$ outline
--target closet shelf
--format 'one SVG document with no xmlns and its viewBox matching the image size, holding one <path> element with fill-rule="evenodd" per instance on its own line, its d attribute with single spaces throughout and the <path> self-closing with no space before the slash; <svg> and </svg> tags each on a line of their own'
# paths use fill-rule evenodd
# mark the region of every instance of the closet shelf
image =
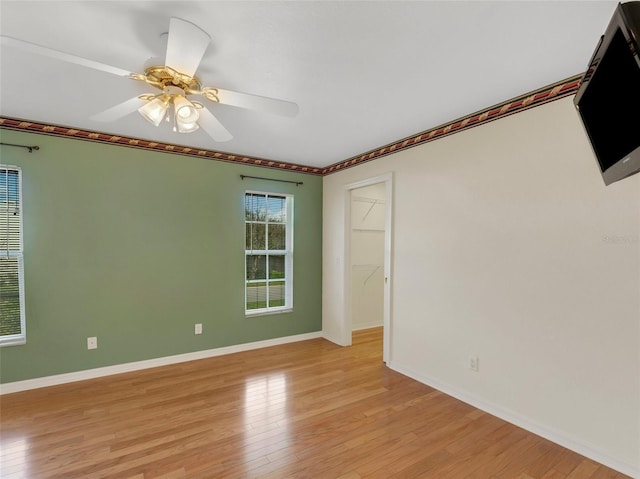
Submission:
<svg viewBox="0 0 640 479">
<path fill-rule="evenodd" d="M 371 271 L 363 282 L 363 285 L 366 285 L 369 280 L 376 272 L 382 268 L 382 265 L 376 264 L 356 264 L 352 265 L 352 269 L 363 271 Z"/>
</svg>

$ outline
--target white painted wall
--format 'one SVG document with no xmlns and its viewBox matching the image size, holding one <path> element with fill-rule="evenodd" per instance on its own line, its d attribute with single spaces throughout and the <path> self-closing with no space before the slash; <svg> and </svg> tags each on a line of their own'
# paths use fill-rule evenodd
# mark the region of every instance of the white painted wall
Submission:
<svg viewBox="0 0 640 479">
<path fill-rule="evenodd" d="M 344 315 L 345 196 L 344 185 L 390 172 L 394 173 L 394 215 L 391 284 L 391 367 L 630 475 L 640 471 L 640 174 L 605 187 L 570 96 L 467 131 L 324 177 L 323 269 L 323 325 L 327 337 L 342 338 Z M 478 355 L 481 369 L 476 374 L 467 368 L 469 356 Z"/>
<path fill-rule="evenodd" d="M 383 325 L 384 313 L 384 250 L 386 211 L 385 198 L 386 194 L 384 182 L 369 186 L 351 190 L 351 268 L 352 330 L 364 329 Z"/>
</svg>

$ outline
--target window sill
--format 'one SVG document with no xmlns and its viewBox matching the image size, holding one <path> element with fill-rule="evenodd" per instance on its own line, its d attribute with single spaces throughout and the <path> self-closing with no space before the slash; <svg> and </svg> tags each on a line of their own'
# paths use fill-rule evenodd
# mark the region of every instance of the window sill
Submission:
<svg viewBox="0 0 640 479">
<path fill-rule="evenodd" d="M 287 308 L 267 310 L 261 310 L 249 311 L 245 311 L 245 318 L 250 318 L 254 317 L 281 314 L 289 313 L 293 312 L 293 308 L 287 307 Z"/>
<path fill-rule="evenodd" d="M 4 347 L 22 345 L 26 344 L 26 339 L 23 335 L 18 337 L 9 337 L 1 339 L 0 340 L 0 347 Z"/>
</svg>

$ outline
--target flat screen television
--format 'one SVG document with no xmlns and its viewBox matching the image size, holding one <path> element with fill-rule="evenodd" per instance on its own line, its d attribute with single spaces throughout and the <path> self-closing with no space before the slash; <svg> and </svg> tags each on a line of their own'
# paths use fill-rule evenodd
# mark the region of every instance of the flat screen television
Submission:
<svg viewBox="0 0 640 479">
<path fill-rule="evenodd" d="M 605 186 L 640 172 L 640 0 L 618 4 L 606 30 L 597 46 L 574 98 L 574 102 L 594 152 Z"/>
</svg>

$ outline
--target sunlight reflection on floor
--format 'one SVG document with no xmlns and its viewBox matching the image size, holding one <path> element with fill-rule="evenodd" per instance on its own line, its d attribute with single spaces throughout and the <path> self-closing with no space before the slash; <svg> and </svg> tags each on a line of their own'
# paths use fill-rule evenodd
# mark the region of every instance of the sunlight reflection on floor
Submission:
<svg viewBox="0 0 640 479">
<path fill-rule="evenodd" d="M 0 442 L 0 448 L 2 451 L 2 458 L 0 466 L 0 477 L 9 477 L 17 479 L 29 477 L 28 462 L 28 456 L 29 442 L 28 438 L 6 438 L 4 436 Z"/>
<path fill-rule="evenodd" d="M 267 437 L 273 437 L 272 444 L 279 443 L 279 447 L 285 447 L 289 445 L 289 429 L 287 419 L 287 404 L 288 396 L 286 375 L 282 373 L 273 373 L 248 378 L 245 384 L 244 416 L 246 453 L 251 453 L 251 443 L 259 444 Z"/>
</svg>

